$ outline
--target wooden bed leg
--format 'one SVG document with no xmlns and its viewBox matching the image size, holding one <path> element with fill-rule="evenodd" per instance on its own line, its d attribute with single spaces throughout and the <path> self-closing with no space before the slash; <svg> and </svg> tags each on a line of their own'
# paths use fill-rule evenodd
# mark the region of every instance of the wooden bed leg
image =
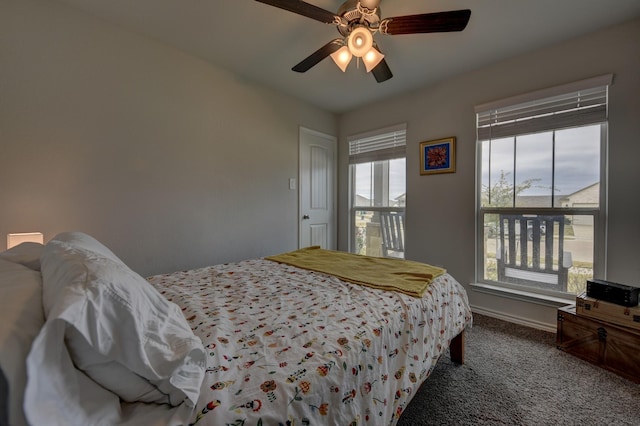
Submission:
<svg viewBox="0 0 640 426">
<path fill-rule="evenodd" d="M 453 362 L 459 364 L 464 364 L 464 344 L 465 340 L 464 335 L 464 330 L 451 340 L 450 347 L 450 357 Z"/>
</svg>

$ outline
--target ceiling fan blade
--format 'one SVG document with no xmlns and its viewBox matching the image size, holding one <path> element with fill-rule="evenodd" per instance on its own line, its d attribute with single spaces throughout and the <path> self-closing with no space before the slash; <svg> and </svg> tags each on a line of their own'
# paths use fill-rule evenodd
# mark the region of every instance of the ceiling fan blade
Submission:
<svg viewBox="0 0 640 426">
<path fill-rule="evenodd" d="M 375 78 L 378 83 L 381 83 L 393 77 L 392 73 L 384 58 L 383 58 L 381 62 L 374 68 L 371 71 Z"/>
<path fill-rule="evenodd" d="M 374 67 L 371 71 L 371 73 L 375 77 L 377 82 L 381 83 L 390 79 L 393 75 L 386 60 L 383 57 L 379 64 Z M 382 53 L 376 44 L 372 45 L 378 52 Z"/>
<path fill-rule="evenodd" d="M 333 40 L 326 44 L 316 51 L 299 63 L 292 68 L 292 70 L 297 72 L 304 73 L 330 55 L 342 47 L 342 39 L 338 38 Z"/>
<path fill-rule="evenodd" d="M 302 1 L 298 0 L 256 0 L 256 1 L 276 7 L 316 20 L 324 23 L 331 24 L 335 23 L 340 20 L 334 13 Z"/>
<path fill-rule="evenodd" d="M 423 33 L 444 32 L 462 31 L 466 26 L 470 18 L 471 11 L 468 9 L 454 11 L 430 13 L 387 18 L 382 20 L 379 25 L 380 32 L 384 34 L 395 35 Z"/>
<path fill-rule="evenodd" d="M 371 71 L 375 78 L 378 83 L 381 83 L 393 77 L 393 75 L 383 55 L 382 59 Z M 382 53 L 380 49 L 378 45 L 374 41 L 373 48 L 376 49 L 381 55 Z"/>
</svg>

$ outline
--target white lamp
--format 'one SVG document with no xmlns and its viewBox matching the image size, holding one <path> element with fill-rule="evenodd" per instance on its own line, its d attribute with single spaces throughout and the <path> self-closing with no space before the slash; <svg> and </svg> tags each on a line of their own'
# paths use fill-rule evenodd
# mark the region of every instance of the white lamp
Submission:
<svg viewBox="0 0 640 426">
<path fill-rule="evenodd" d="M 346 69 L 352 59 L 352 55 L 347 46 L 344 46 L 335 52 L 331 54 L 331 57 L 338 67 L 344 72 L 346 72 Z"/>
<path fill-rule="evenodd" d="M 43 244 L 43 233 L 37 232 L 31 232 L 27 233 L 13 233 L 7 234 L 7 250 L 15 246 L 25 242 L 33 242 Z"/>
</svg>

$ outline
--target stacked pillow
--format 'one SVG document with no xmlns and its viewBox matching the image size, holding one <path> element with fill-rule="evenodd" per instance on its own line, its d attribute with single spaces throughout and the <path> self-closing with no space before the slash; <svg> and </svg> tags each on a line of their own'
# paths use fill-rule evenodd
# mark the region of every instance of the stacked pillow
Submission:
<svg viewBox="0 0 640 426">
<path fill-rule="evenodd" d="M 7 395 L 3 392 L 0 404 L 4 412 L 0 412 L 0 424 L 21 425 L 26 424 L 23 408 L 23 398 L 27 377 L 25 361 L 35 338 L 45 322 L 42 307 L 42 282 L 39 270 L 40 265 L 39 260 L 43 245 L 35 243 L 24 243 L 9 250 L 0 253 L 0 314 L 2 318 L 0 322 L 0 370 L 6 381 Z"/>
<path fill-rule="evenodd" d="M 43 283 L 43 305 L 47 323 L 34 343 L 28 362 L 30 377 L 26 395 L 27 403 L 41 404 L 28 412 L 29 420 L 35 424 L 61 424 L 70 419 L 79 420 L 87 410 L 107 410 L 114 394 L 124 401 L 193 406 L 197 402 L 205 368 L 205 352 L 201 341 L 193 333 L 178 306 L 168 301 L 144 279 L 129 268 L 106 247 L 90 236 L 76 232 L 59 234 L 46 244 L 40 259 Z M 103 414 L 103 419 L 117 419 L 119 412 L 112 410 Z M 52 412 L 62 417 L 53 420 Z M 77 371 L 65 371 L 75 366 Z"/>
<path fill-rule="evenodd" d="M 13 263 L 17 263 L 27 267 L 28 268 L 35 271 L 40 271 L 40 257 L 44 246 L 42 244 L 33 242 L 24 242 L 3 252 L 0 252 L 0 258 Z"/>
</svg>

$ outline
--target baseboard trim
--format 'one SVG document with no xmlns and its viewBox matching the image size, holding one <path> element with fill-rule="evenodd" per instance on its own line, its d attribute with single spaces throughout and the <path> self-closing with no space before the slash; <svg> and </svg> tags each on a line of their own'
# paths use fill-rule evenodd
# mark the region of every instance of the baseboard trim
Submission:
<svg viewBox="0 0 640 426">
<path fill-rule="evenodd" d="M 558 327 L 554 324 L 551 324 L 519 317 L 492 310 L 471 305 L 472 312 L 509 322 L 549 332 L 556 333 Z"/>
</svg>

